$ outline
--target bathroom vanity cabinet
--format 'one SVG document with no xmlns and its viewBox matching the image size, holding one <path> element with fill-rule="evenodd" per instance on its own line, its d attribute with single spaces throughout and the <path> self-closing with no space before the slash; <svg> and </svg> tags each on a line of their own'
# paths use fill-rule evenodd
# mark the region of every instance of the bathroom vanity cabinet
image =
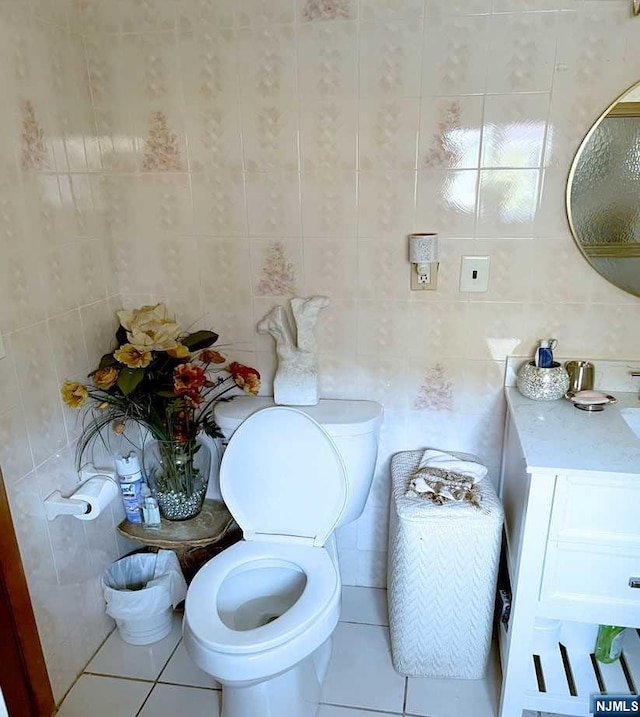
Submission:
<svg viewBox="0 0 640 717">
<path fill-rule="evenodd" d="M 522 397 L 515 388 L 506 388 L 507 412 L 500 490 L 505 512 L 505 544 L 502 586 L 512 593 L 510 620 L 499 627 L 499 639 L 503 678 L 499 717 L 520 717 L 523 709 L 574 715 L 589 715 L 589 694 L 605 692 L 614 694 L 637 693 L 640 689 L 640 639 L 635 629 L 625 631 L 623 659 L 611 665 L 599 665 L 587 650 L 566 649 L 558 641 L 541 648 L 534 635 L 546 621 L 553 620 L 640 627 L 640 586 L 640 549 L 640 441 L 622 419 L 620 409 L 639 405 L 637 394 L 617 394 L 619 401 L 598 414 L 579 411 L 568 401 L 537 402 Z"/>
</svg>

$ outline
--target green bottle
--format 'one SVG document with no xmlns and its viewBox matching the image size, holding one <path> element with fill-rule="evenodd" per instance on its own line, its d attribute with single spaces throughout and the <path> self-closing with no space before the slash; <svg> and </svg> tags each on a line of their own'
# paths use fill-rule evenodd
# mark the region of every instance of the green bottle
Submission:
<svg viewBox="0 0 640 717">
<path fill-rule="evenodd" d="M 607 664 L 612 663 L 619 659 L 622 651 L 622 641 L 625 628 L 616 626 L 606 625 L 600 625 L 596 642 L 595 657 L 599 662 Z"/>
</svg>

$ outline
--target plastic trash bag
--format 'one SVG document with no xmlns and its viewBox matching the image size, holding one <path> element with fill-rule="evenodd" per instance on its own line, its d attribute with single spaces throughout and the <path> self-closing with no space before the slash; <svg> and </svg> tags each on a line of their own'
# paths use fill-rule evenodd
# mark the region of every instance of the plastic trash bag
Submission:
<svg viewBox="0 0 640 717">
<path fill-rule="evenodd" d="M 106 613 L 117 620 L 144 619 L 174 607 L 186 598 L 187 586 L 178 559 L 174 552 L 167 550 L 161 550 L 157 553 L 145 553 L 128 556 L 114 563 L 103 575 L 102 582 L 105 600 L 107 604 Z"/>
</svg>

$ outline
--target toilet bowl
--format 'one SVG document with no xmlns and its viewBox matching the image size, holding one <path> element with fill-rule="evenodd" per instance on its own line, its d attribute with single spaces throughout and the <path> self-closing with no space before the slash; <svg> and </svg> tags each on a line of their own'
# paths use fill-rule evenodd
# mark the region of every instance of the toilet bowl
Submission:
<svg viewBox="0 0 640 717">
<path fill-rule="evenodd" d="M 340 616 L 341 579 L 332 533 L 346 516 L 352 521 L 361 515 L 372 481 L 382 414 L 379 404 L 361 401 L 320 401 L 319 406 L 302 409 L 280 406 L 256 398 L 247 403 L 240 400 L 225 404 L 216 418 L 229 441 L 220 465 L 219 478 L 222 497 L 242 530 L 244 539 L 211 560 L 197 573 L 187 593 L 183 629 L 185 646 L 193 661 L 222 684 L 222 717 L 315 717 L 331 653 L 331 636 Z"/>
<path fill-rule="evenodd" d="M 195 577 L 189 590 L 185 610 L 184 641 L 188 652 L 201 669 L 213 675 L 224 686 L 247 686 L 275 677 L 308 657 L 329 639 L 339 619 L 341 584 L 338 571 L 328 551 L 323 548 L 252 541 L 237 543 L 203 567 Z M 319 674 L 316 682 L 321 683 L 323 675 Z"/>
</svg>

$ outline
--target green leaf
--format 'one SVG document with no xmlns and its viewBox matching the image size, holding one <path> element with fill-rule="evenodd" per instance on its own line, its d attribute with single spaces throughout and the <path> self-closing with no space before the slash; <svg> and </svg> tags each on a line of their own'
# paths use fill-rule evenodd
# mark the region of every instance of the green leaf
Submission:
<svg viewBox="0 0 640 717">
<path fill-rule="evenodd" d="M 211 331 L 202 330 L 191 334 L 180 340 L 180 342 L 192 351 L 195 351 L 207 348 L 215 343 L 218 339 L 218 335 Z"/>
<path fill-rule="evenodd" d="M 205 433 L 209 436 L 213 438 L 224 438 L 223 434 L 217 424 L 213 421 L 207 420 L 203 425 Z"/>
<path fill-rule="evenodd" d="M 161 397 L 168 398 L 176 398 L 176 396 L 174 392 L 169 390 L 158 390 L 154 392 L 156 393 L 155 394 Z"/>
<path fill-rule="evenodd" d="M 107 367 L 114 366 L 117 362 L 112 353 L 107 354 L 103 355 L 99 363 L 99 369 L 105 368 Z"/>
<path fill-rule="evenodd" d="M 136 369 L 125 368 L 120 371 L 117 381 L 117 385 L 125 396 L 127 396 L 132 393 L 145 376 L 145 370 L 140 368 Z"/>
</svg>

